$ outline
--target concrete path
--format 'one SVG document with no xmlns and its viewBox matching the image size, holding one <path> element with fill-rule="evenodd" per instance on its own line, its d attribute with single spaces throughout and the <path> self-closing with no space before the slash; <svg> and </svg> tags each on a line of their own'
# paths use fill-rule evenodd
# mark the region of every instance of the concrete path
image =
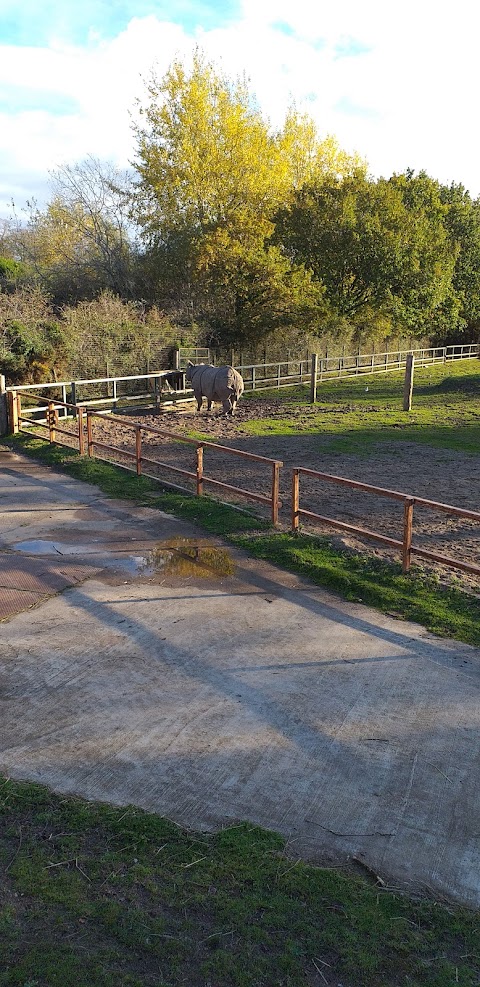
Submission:
<svg viewBox="0 0 480 987">
<path fill-rule="evenodd" d="M 14 777 L 41 781 L 56 790 L 121 804 L 133 803 L 198 829 L 212 829 L 244 819 L 283 832 L 292 854 L 328 864 L 355 858 L 393 885 L 424 890 L 473 905 L 480 905 L 480 651 L 432 636 L 419 627 L 340 600 L 272 566 L 255 562 L 167 514 L 104 498 L 98 490 L 4 450 L 0 452 L 0 598 L 4 619 L 0 624 L 0 770 Z"/>
</svg>

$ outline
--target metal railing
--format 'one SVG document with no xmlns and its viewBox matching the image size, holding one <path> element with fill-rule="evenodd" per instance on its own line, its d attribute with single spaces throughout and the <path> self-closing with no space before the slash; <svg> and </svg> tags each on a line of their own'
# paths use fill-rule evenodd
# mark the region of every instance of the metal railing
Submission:
<svg viewBox="0 0 480 987">
<path fill-rule="evenodd" d="M 35 395 L 35 400 L 44 401 L 45 407 L 45 421 L 34 420 L 22 408 L 21 395 L 11 391 L 9 396 L 12 431 L 36 435 L 27 426 L 47 429 L 49 442 L 76 448 L 81 455 L 96 456 L 96 450 L 109 451 L 134 461 L 134 472 L 145 475 L 168 486 L 176 486 L 160 476 L 145 471 L 145 465 L 186 477 L 195 482 L 195 491 L 200 497 L 203 493 L 205 484 L 269 506 L 272 523 L 278 525 L 280 507 L 280 471 L 284 462 L 212 442 L 194 439 L 154 426 L 130 422 L 123 417 L 88 410 L 81 406 L 74 406 Z M 480 512 L 457 507 L 407 493 L 389 489 L 303 467 L 295 467 L 292 472 L 291 529 L 298 533 L 301 518 L 357 535 L 361 538 L 378 542 L 401 553 L 403 572 L 410 570 L 412 554 L 480 577 L 480 566 L 421 547 L 413 543 L 413 514 L 415 504 L 434 511 L 480 523 Z M 301 507 L 300 502 L 300 475 L 398 501 L 403 504 L 402 538 L 393 538 L 361 526 L 348 523 Z M 204 466 L 204 451 L 209 449 L 240 459 L 254 461 L 265 465 L 270 473 L 269 494 L 226 483 L 206 474 Z M 146 433 L 195 447 L 196 451 L 195 469 L 187 469 L 144 454 L 142 436 Z M 135 434 L 135 452 L 100 440 L 94 436 L 94 419 L 102 422 L 109 421 L 119 425 L 124 433 L 127 428 Z M 63 428 L 59 422 L 59 411 L 76 412 L 76 420 L 71 422 L 71 429 Z M 59 439 L 59 434 L 69 438 L 69 442 Z M 130 470 L 129 466 L 116 462 L 122 468 Z"/>
</svg>

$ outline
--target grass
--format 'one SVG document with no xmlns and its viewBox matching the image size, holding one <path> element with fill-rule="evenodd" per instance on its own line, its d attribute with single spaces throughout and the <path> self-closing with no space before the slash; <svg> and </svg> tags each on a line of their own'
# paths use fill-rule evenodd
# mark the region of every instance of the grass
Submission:
<svg viewBox="0 0 480 987">
<path fill-rule="evenodd" d="M 456 983 L 471 987 L 480 983 L 480 935 L 476 913 L 426 900 L 412 900 L 355 874 L 317 867 L 289 858 L 280 836 L 245 823 L 214 834 L 188 833 L 166 820 L 133 807 L 119 808 L 56 795 L 40 786 L 0 778 L 0 983 L 1 987 L 170 987 L 186 983 L 190 987 L 316 987 L 326 984 L 347 987 L 449 987 Z"/>
<path fill-rule="evenodd" d="M 244 430 L 253 435 L 317 434 L 320 448 L 343 453 L 361 449 L 364 455 L 374 452 L 376 445 L 383 442 L 410 441 L 441 448 L 456 450 L 477 456 L 480 448 L 480 362 L 474 360 L 416 369 L 412 412 L 403 412 L 403 374 L 373 375 L 341 381 L 330 381 L 319 385 L 316 406 L 308 405 L 308 389 L 304 387 L 289 390 L 262 392 L 262 396 L 283 401 L 285 408 L 285 417 L 265 417 L 245 423 Z"/>
</svg>

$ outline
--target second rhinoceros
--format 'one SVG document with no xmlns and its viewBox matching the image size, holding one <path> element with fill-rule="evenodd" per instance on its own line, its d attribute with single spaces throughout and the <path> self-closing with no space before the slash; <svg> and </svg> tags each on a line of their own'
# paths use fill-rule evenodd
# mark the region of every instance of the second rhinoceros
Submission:
<svg viewBox="0 0 480 987">
<path fill-rule="evenodd" d="M 203 396 L 207 398 L 207 407 L 209 411 L 215 402 L 221 403 L 226 414 L 233 415 L 238 400 L 244 390 L 244 384 L 242 376 L 232 366 L 224 366 L 216 367 L 212 365 L 201 364 L 195 365 L 189 361 L 186 371 L 186 379 L 191 382 L 199 412 L 201 409 Z"/>
</svg>

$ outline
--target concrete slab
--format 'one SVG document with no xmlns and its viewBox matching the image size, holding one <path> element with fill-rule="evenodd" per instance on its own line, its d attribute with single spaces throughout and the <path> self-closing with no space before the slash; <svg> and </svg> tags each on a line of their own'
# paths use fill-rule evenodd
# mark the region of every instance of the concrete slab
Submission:
<svg viewBox="0 0 480 987">
<path fill-rule="evenodd" d="M 480 807 L 480 650 L 434 637 L 418 627 L 345 602 L 269 565 L 260 564 L 162 513 L 103 498 L 95 489 L 13 456 L 0 474 L 0 557 L 34 564 L 72 564 L 95 567 L 95 574 L 0 624 L 0 769 L 14 777 L 38 780 L 55 789 L 122 804 L 133 803 L 198 829 L 213 829 L 243 818 L 283 832 L 297 855 L 329 864 L 355 858 L 398 887 L 422 889 L 472 905 L 480 904 L 480 840 L 477 821 Z"/>
</svg>

